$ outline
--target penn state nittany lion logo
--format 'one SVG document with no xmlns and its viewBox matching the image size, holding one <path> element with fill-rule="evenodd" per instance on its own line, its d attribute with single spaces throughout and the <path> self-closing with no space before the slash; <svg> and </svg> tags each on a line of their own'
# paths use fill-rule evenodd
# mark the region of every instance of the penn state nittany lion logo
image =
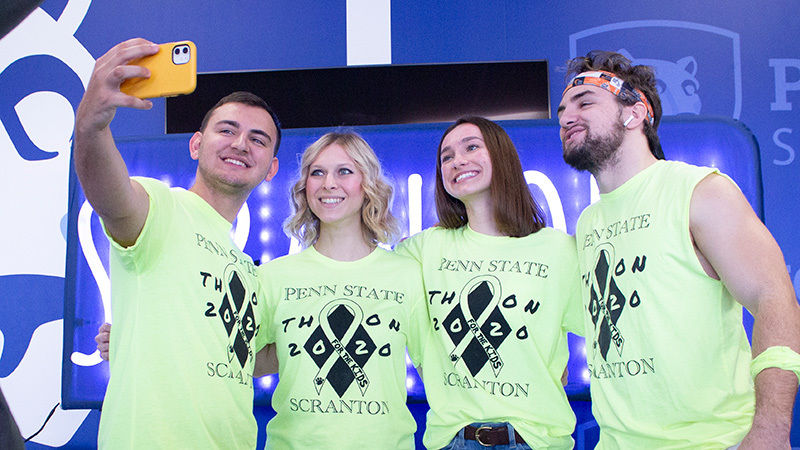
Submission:
<svg viewBox="0 0 800 450">
<path fill-rule="evenodd" d="M 687 114 L 722 115 L 739 119 L 742 108 L 742 72 L 740 35 L 735 31 L 695 22 L 670 20 L 633 20 L 606 24 L 574 32 L 569 36 L 570 58 L 585 55 L 588 51 L 599 48 L 618 51 L 637 65 L 648 65 L 654 67 L 657 87 L 662 103 L 663 116 Z M 667 46 L 654 44 L 668 40 L 674 44 Z M 632 36 L 648 36 L 648 39 L 631 39 Z"/>
<path fill-rule="evenodd" d="M 702 105 L 699 93 L 700 89 L 700 84 L 696 76 L 698 71 L 698 62 L 694 56 L 685 56 L 674 62 L 670 60 L 637 58 L 625 49 L 619 49 L 619 53 L 627 57 L 635 65 L 647 65 L 654 68 L 656 76 L 656 87 L 661 100 L 662 112 L 665 116 L 684 114 L 700 114 Z"/>
</svg>

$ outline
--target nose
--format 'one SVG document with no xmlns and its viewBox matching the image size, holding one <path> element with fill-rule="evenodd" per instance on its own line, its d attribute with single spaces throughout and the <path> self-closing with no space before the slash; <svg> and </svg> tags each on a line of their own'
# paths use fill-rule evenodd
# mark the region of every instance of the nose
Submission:
<svg viewBox="0 0 800 450">
<path fill-rule="evenodd" d="M 245 133 L 241 133 L 235 137 L 231 145 L 234 148 L 241 151 L 248 151 L 247 142 L 247 136 Z"/>
<path fill-rule="evenodd" d="M 559 124 L 562 128 L 566 128 L 570 126 L 575 123 L 576 117 L 574 113 L 568 106 L 567 108 L 563 109 L 560 114 L 558 120 L 559 120 Z"/>
<path fill-rule="evenodd" d="M 326 173 L 324 180 L 324 185 L 323 183 L 324 188 L 329 190 L 336 189 L 337 185 L 335 178 L 335 175 L 332 173 L 328 173 L 327 175 Z"/>
<path fill-rule="evenodd" d="M 451 163 L 453 167 L 457 167 L 465 165 L 467 162 L 466 158 L 464 156 L 461 152 L 456 151 L 453 156 Z"/>
</svg>

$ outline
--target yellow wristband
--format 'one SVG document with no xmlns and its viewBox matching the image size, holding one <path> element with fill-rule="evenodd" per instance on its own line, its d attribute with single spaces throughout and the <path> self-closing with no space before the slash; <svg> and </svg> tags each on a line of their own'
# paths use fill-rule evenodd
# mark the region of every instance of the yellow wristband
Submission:
<svg viewBox="0 0 800 450">
<path fill-rule="evenodd" d="M 789 371 L 793 371 L 798 377 L 800 383 L 800 355 L 787 346 L 773 346 L 766 349 L 751 361 L 751 376 L 753 379 L 763 370 L 770 367 L 774 367 Z"/>
</svg>

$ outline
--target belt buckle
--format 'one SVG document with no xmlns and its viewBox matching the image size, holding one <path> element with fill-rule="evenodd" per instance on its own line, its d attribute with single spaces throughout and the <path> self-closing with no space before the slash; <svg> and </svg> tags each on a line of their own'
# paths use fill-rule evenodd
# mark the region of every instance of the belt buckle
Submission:
<svg viewBox="0 0 800 450">
<path fill-rule="evenodd" d="M 492 444 L 483 443 L 480 437 L 480 432 L 484 430 L 490 430 L 493 428 L 489 426 L 482 426 L 478 428 L 477 428 L 475 432 L 475 440 L 481 445 L 485 447 L 490 447 L 494 445 Z"/>
</svg>

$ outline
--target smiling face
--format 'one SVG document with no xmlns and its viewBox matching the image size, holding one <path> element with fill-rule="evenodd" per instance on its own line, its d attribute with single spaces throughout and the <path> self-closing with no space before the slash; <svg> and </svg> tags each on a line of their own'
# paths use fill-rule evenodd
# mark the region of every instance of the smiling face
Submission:
<svg viewBox="0 0 800 450">
<path fill-rule="evenodd" d="M 353 160 L 340 144 L 334 143 L 325 148 L 309 166 L 306 181 L 306 198 L 310 209 L 320 221 L 321 226 L 332 225 L 351 225 L 360 230 L 361 226 L 361 211 L 364 200 L 364 192 L 362 186 L 363 176 Z"/>
<path fill-rule="evenodd" d="M 564 95 L 558 109 L 558 114 L 564 161 L 579 170 L 587 170 L 594 174 L 608 165 L 613 159 L 624 138 L 625 129 L 622 123 L 623 108 L 614 95 L 598 87 L 588 85 L 572 87 Z"/>
<path fill-rule="evenodd" d="M 465 205 L 480 198 L 489 199 L 492 174 L 492 166 L 490 156 L 480 129 L 472 123 L 463 123 L 455 128 L 446 135 L 442 141 L 439 160 L 443 185 L 448 194 L 464 203 Z"/>
<path fill-rule="evenodd" d="M 264 180 L 269 180 L 277 173 L 278 164 L 274 154 L 274 147 L 277 137 L 277 129 L 273 120 L 268 112 L 258 107 L 233 102 L 224 104 L 213 112 L 204 131 L 195 133 L 190 142 L 191 157 L 198 161 L 197 184 L 202 184 L 208 191 L 236 194 L 248 193 Z"/>
</svg>

